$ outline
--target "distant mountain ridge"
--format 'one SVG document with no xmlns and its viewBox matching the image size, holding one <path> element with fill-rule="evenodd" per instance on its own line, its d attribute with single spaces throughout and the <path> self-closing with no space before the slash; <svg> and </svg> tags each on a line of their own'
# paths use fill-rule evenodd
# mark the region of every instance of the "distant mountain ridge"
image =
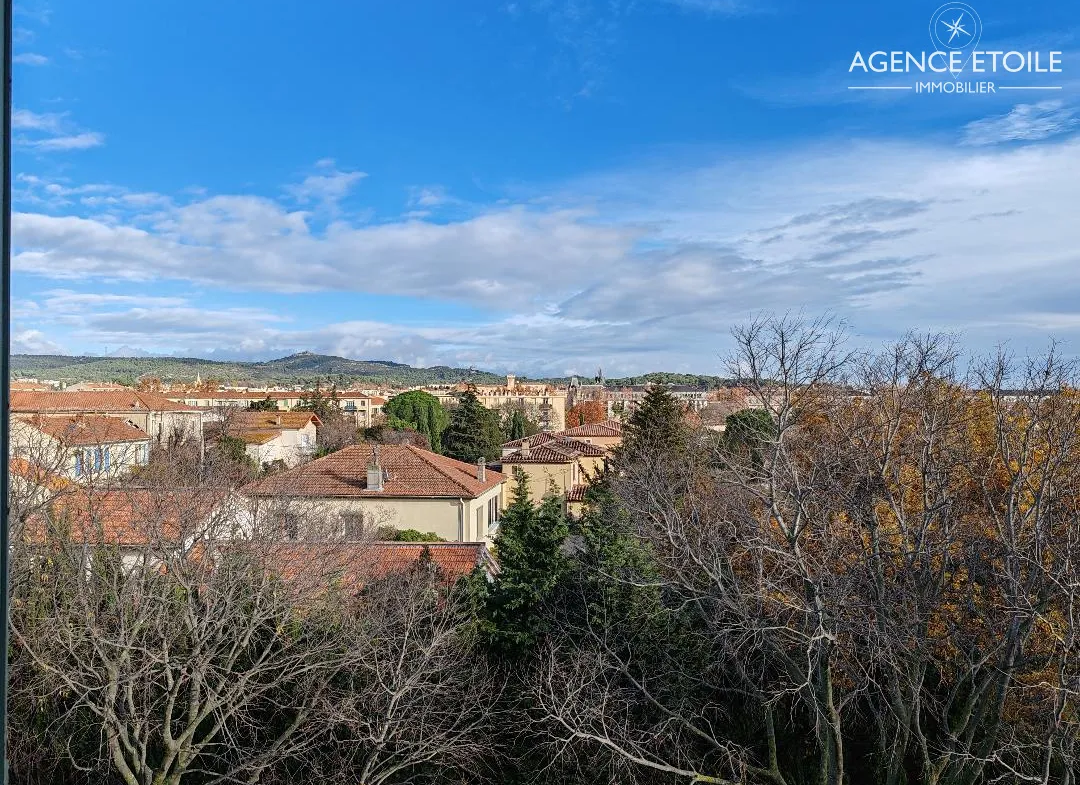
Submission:
<svg viewBox="0 0 1080 785">
<path fill-rule="evenodd" d="M 192 382 L 198 375 L 204 380 L 212 378 L 227 384 L 246 385 L 335 383 L 342 385 L 363 381 L 379 384 L 428 384 L 451 383 L 468 380 L 481 384 L 493 384 L 505 380 L 504 376 L 489 372 L 443 366 L 419 368 L 387 360 L 357 360 L 308 352 L 300 352 L 283 358 L 260 362 L 229 361 L 153 356 L 80 356 L 16 354 L 11 356 L 10 371 L 12 378 L 44 378 L 66 382 L 99 380 L 133 384 L 143 375 L 156 376 L 166 382 Z"/>
<path fill-rule="evenodd" d="M 278 359 L 257 362 L 227 361 L 139 354 L 111 354 L 107 356 L 80 356 L 16 354 L 11 356 L 11 379 L 42 378 L 71 383 L 83 381 L 112 381 L 134 386 L 141 376 L 155 376 L 166 382 L 193 382 L 197 375 L 204 380 L 215 379 L 225 384 L 243 386 L 336 384 L 345 387 L 355 382 L 401 386 L 431 384 L 450 384 L 468 380 L 482 385 L 504 383 L 506 376 L 492 372 L 442 366 L 420 368 L 388 360 L 356 360 L 304 351 Z M 636 376 L 605 380 L 609 386 L 618 387 L 651 383 L 664 383 L 709 388 L 727 386 L 731 382 L 719 376 L 663 372 L 655 372 Z M 519 380 L 565 385 L 572 377 L 551 377 L 535 379 L 519 375 Z M 583 384 L 592 383 L 592 378 L 578 377 Z"/>
</svg>

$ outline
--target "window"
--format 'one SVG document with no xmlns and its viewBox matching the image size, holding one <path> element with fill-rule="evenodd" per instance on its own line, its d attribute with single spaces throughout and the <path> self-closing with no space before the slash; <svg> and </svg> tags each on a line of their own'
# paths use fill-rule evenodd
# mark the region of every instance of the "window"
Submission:
<svg viewBox="0 0 1080 785">
<path fill-rule="evenodd" d="M 81 476 L 83 473 L 83 455 L 81 451 L 75 453 L 75 466 L 74 471 L 76 476 Z"/>
<path fill-rule="evenodd" d="M 93 464 L 95 471 L 100 471 L 103 467 L 103 451 L 101 447 L 99 447 L 94 449 L 94 453 Z"/>
</svg>

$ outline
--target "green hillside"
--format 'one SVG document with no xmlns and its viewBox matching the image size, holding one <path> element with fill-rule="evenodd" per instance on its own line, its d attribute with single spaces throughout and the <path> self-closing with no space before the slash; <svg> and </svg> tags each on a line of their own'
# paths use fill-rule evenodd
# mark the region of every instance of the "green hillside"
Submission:
<svg viewBox="0 0 1080 785">
<path fill-rule="evenodd" d="M 212 378 L 228 384 L 245 385 L 279 385 L 335 383 L 342 387 L 361 380 L 373 384 L 404 385 L 450 383 L 467 380 L 482 384 L 498 383 L 506 377 L 488 372 L 442 366 L 419 368 L 388 361 L 360 361 L 334 356 L 303 352 L 267 362 L 223 362 L 194 358 L 148 357 L 102 357 L 16 354 L 11 357 L 11 378 L 43 378 L 71 383 L 82 381 L 113 381 L 132 385 L 143 375 L 157 376 L 166 382 L 191 382 L 198 376 L 205 380 Z"/>
</svg>

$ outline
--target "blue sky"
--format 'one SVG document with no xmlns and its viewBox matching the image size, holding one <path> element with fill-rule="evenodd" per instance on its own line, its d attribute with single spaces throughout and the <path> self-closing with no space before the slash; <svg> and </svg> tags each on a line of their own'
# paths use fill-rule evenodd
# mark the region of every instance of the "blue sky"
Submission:
<svg viewBox="0 0 1080 785">
<path fill-rule="evenodd" d="M 659 369 L 723 373 L 729 327 L 762 310 L 834 314 L 850 323 L 854 342 L 882 343 L 910 329 L 954 331 L 975 352 L 1006 342 L 1019 351 L 1038 350 L 1056 338 L 1074 355 L 1080 332 L 1080 59 L 1080 5 L 1060 2 L 977 2 L 983 49 L 1062 52 L 1061 74 L 991 74 L 996 84 L 1023 88 L 978 95 L 922 95 L 910 90 L 850 90 L 851 85 L 911 85 L 911 75 L 848 73 L 855 51 L 933 49 L 927 25 L 940 3 L 764 0 L 472 0 L 190 2 L 18 3 L 15 30 L 14 351 L 98 353 L 132 351 L 260 360 L 306 350 L 427 365 L 444 363 L 534 374 L 591 373 L 599 364 L 610 375 Z"/>
</svg>

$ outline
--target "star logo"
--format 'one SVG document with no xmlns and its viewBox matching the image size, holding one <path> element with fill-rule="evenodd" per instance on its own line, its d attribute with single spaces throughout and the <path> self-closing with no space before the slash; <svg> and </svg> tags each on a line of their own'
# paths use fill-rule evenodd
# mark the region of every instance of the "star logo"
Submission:
<svg viewBox="0 0 1080 785">
<path fill-rule="evenodd" d="M 982 22 L 976 10 L 966 3 L 952 1 L 940 6 L 931 17 L 929 30 L 931 38 L 936 48 L 943 51 L 967 51 L 977 48 L 983 32 Z"/>
<path fill-rule="evenodd" d="M 964 16 L 962 13 L 951 23 L 945 19 L 939 20 L 939 23 L 945 26 L 949 33 L 948 43 L 952 44 L 957 35 L 963 34 L 970 37 L 971 33 L 968 32 L 963 25 Z"/>
</svg>

